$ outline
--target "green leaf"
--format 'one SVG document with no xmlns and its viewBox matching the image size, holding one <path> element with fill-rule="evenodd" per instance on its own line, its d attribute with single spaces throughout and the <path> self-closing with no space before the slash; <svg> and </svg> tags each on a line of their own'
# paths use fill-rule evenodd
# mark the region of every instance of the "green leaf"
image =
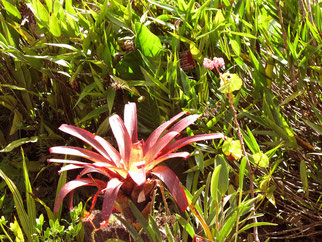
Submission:
<svg viewBox="0 0 322 242">
<path fill-rule="evenodd" d="M 22 198 L 18 189 L 11 179 L 6 176 L 4 172 L 0 169 L 0 177 L 5 181 L 13 196 L 13 198 L 17 214 L 24 232 L 29 239 L 30 237 L 30 242 L 33 229 L 31 225 L 29 222 L 28 215 L 25 210 Z"/>
<path fill-rule="evenodd" d="M 23 164 L 23 168 L 24 178 L 25 183 L 26 195 L 27 209 L 29 222 L 30 226 L 34 227 L 35 226 L 36 216 L 36 208 L 35 201 L 31 194 L 33 193 L 30 181 L 28 172 L 25 158 L 23 149 L 21 148 Z"/>
<path fill-rule="evenodd" d="M 222 150 L 226 157 L 229 158 L 235 159 L 239 159 L 243 156 L 241 144 L 239 140 L 234 140 L 231 138 L 227 138 L 225 142 L 224 142 L 222 146 Z"/>
<path fill-rule="evenodd" d="M 218 188 L 222 196 L 227 193 L 229 182 L 229 178 L 228 173 L 229 173 L 226 161 L 223 155 L 217 155 L 215 159 L 215 166 L 221 165 L 221 169 L 220 171 Z"/>
<path fill-rule="evenodd" d="M 38 17 L 41 22 L 43 22 L 43 24 L 48 24 L 49 22 L 50 17 L 49 13 L 40 0 L 34 0 L 36 1 L 32 1 L 32 6 L 34 9 L 36 17 Z"/>
<path fill-rule="evenodd" d="M 56 37 L 60 37 L 61 35 L 61 27 L 60 29 L 61 24 L 60 22 L 54 14 L 52 14 L 51 18 L 50 16 L 49 25 L 49 30 L 52 34 L 52 35 Z"/>
<path fill-rule="evenodd" d="M 199 168 L 199 169 L 203 174 L 204 166 L 204 160 L 202 151 L 199 149 L 197 149 L 194 153 L 196 163 Z"/>
<path fill-rule="evenodd" d="M 9 152 L 18 147 L 24 144 L 29 143 L 33 143 L 38 141 L 38 136 L 34 136 L 30 138 L 24 138 L 16 140 L 7 145 L 4 149 L 0 150 L 0 152 Z"/>
<path fill-rule="evenodd" d="M 39 198 L 35 198 L 35 200 L 41 204 L 45 209 L 49 220 L 56 220 L 57 218 L 53 212 L 45 203 L 46 202 L 44 202 L 40 199 Z"/>
<path fill-rule="evenodd" d="M 144 25 L 136 21 L 135 26 L 135 30 L 137 35 L 136 42 L 140 47 L 143 54 L 148 57 L 155 57 L 159 55 L 163 48 L 160 39 L 155 35 Z"/>
<path fill-rule="evenodd" d="M 10 230 L 12 231 L 16 238 L 15 241 L 17 241 L 21 242 L 25 241 L 23 234 L 23 233 L 16 218 L 14 218 L 14 223 L 10 223 Z"/>
<path fill-rule="evenodd" d="M 239 188 L 241 192 L 243 189 L 243 184 L 245 172 L 245 170 L 247 163 L 247 158 L 245 157 L 243 157 L 241 161 L 241 163 L 239 171 Z"/>
<path fill-rule="evenodd" d="M 112 216 L 115 216 L 127 229 L 130 233 L 134 240 L 134 241 L 143 242 L 143 241 L 140 235 L 135 228 L 131 225 L 130 224 L 130 223 L 120 216 L 119 216 L 116 214 L 112 214 Z"/>
<path fill-rule="evenodd" d="M 88 120 L 99 116 L 99 115 L 108 111 L 108 105 L 106 104 L 104 105 L 103 105 L 95 109 L 89 113 L 78 122 L 76 123 L 78 124 L 82 123 Z"/>
<path fill-rule="evenodd" d="M 211 195 L 214 200 L 214 201 L 218 202 L 219 201 L 218 192 L 218 186 L 220 174 L 220 171 L 222 166 L 220 165 L 216 167 L 212 175 L 211 183 L 210 187 L 211 185 Z"/>
<path fill-rule="evenodd" d="M 236 210 L 230 218 L 229 216 L 229 218 L 223 226 L 219 234 L 220 234 L 219 239 L 218 241 L 220 242 L 225 240 L 225 239 L 233 228 L 234 228 L 233 224 L 235 224 L 237 220 L 238 214 Z"/>
<path fill-rule="evenodd" d="M 63 171 L 60 175 L 57 186 L 56 190 L 55 203 L 57 198 L 59 192 L 63 186 L 65 183 L 66 185 L 67 179 L 67 171 Z M 61 216 L 62 208 L 62 204 L 58 212 L 55 216 L 59 219 Z"/>
<path fill-rule="evenodd" d="M 149 226 L 148 222 L 144 217 L 140 211 L 138 209 L 133 203 L 130 199 L 129 201 L 129 205 L 134 216 L 136 217 L 138 221 L 141 225 L 143 229 L 147 234 L 151 242 L 152 241 L 156 241 L 156 237 L 155 233 L 151 227 Z"/>
<path fill-rule="evenodd" d="M 202 187 L 198 189 L 198 191 L 194 193 L 194 195 L 191 201 L 191 204 L 194 205 L 195 205 L 196 202 L 199 197 L 204 190 L 206 185 L 203 185 Z"/>
<path fill-rule="evenodd" d="M 262 226 L 267 225 L 272 226 L 276 226 L 277 224 L 266 222 L 256 222 L 258 223 L 253 223 L 245 225 L 245 226 L 238 231 L 238 235 L 239 234 L 247 230 L 256 226 Z"/>
<path fill-rule="evenodd" d="M 254 161 L 253 161 L 256 166 L 258 165 L 260 167 L 265 168 L 269 166 L 269 159 L 267 155 L 262 152 L 257 152 L 259 153 L 256 153 L 252 156 Z"/>
<path fill-rule="evenodd" d="M 309 126 L 315 131 L 321 135 L 322 135 L 322 126 L 318 125 L 315 124 L 307 120 L 304 120 L 305 123 Z"/>
<path fill-rule="evenodd" d="M 112 88 L 109 88 L 107 91 L 107 101 L 109 113 L 110 114 L 112 113 L 112 109 L 114 105 L 115 96 L 116 94 L 116 90 Z"/>
<path fill-rule="evenodd" d="M 240 43 L 235 39 L 230 39 L 232 50 L 233 48 L 234 53 L 238 56 L 241 54 L 241 50 Z"/>
<path fill-rule="evenodd" d="M 308 191 L 309 193 L 308 187 L 309 189 L 308 184 L 308 175 L 305 162 L 304 160 L 301 160 L 300 165 L 300 175 L 303 187 L 303 189 L 308 197 Z"/>
<path fill-rule="evenodd" d="M 21 15 L 19 11 L 16 6 L 15 6 L 9 2 L 5 0 L 2 0 L 3 5 L 5 8 L 7 12 L 8 13 L 12 15 L 20 20 L 21 19 Z"/>
<path fill-rule="evenodd" d="M 190 223 L 188 223 L 188 221 L 181 216 L 177 214 L 176 213 L 176 218 L 179 223 L 180 223 L 184 230 L 188 232 L 191 237 L 193 237 L 195 233 L 194 229 Z"/>
<path fill-rule="evenodd" d="M 242 79 L 236 74 L 225 73 L 221 75 L 221 78 L 219 91 L 226 94 L 226 93 L 230 92 L 231 93 L 235 91 L 240 90 L 243 84 Z"/>
<path fill-rule="evenodd" d="M 96 87 L 96 83 L 94 82 L 92 82 L 92 83 L 85 87 L 79 96 L 79 97 L 75 105 L 74 104 L 74 109 L 77 106 L 82 99 L 90 94 L 92 90 Z"/>
<path fill-rule="evenodd" d="M 14 117 L 12 123 L 11 129 L 10 130 L 9 135 L 12 135 L 18 131 L 20 126 L 22 125 L 23 121 L 23 117 L 21 113 L 16 109 L 14 111 Z"/>
</svg>

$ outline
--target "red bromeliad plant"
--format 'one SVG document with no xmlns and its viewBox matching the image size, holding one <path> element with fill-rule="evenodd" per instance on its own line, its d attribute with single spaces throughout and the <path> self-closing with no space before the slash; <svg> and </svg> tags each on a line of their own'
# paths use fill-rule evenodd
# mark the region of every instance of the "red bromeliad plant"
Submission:
<svg viewBox="0 0 322 242">
<path fill-rule="evenodd" d="M 110 117 L 109 122 L 118 145 L 119 152 L 106 140 L 83 129 L 70 125 L 63 124 L 59 129 L 82 140 L 94 148 L 96 152 L 81 148 L 65 146 L 58 146 L 50 148 L 51 153 L 76 156 L 90 160 L 92 163 L 71 160 L 59 159 L 49 159 L 48 162 L 63 163 L 68 164 L 61 168 L 60 172 L 77 169 L 82 169 L 76 179 L 68 182 L 62 187 L 57 197 L 54 209 L 55 214 L 58 211 L 66 195 L 70 193 L 70 209 L 74 208 L 72 204 L 74 189 L 85 186 L 93 186 L 99 188 L 92 200 L 91 211 L 94 207 L 98 197 L 102 192 L 104 195 L 102 209 L 102 219 L 107 222 L 114 208 L 121 212 L 129 222 L 134 223 L 135 219 L 129 207 L 128 201 L 131 200 L 142 212 L 146 218 L 152 209 L 151 195 L 156 185 L 157 180 L 164 182 L 174 199 L 182 210 L 186 209 L 188 205 L 186 196 L 178 178 L 172 170 L 165 166 L 156 166 L 165 160 L 172 158 L 188 158 L 189 152 L 173 152 L 186 145 L 198 141 L 222 138 L 224 137 L 222 133 L 203 134 L 187 137 L 172 142 L 186 127 L 195 122 L 199 115 L 190 115 L 175 123 L 180 118 L 186 113 L 182 112 L 158 127 L 149 137 L 146 141 L 139 141 L 137 134 L 137 124 L 136 103 L 130 103 L 125 105 L 124 116 L 124 121 L 116 114 Z M 99 173 L 105 175 L 108 181 L 93 178 L 90 173 Z"/>
</svg>

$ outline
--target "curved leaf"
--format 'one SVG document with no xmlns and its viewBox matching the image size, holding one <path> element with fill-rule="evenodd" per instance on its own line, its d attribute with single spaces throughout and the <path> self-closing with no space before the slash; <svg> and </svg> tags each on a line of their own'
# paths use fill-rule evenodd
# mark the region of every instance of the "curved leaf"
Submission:
<svg viewBox="0 0 322 242">
<path fill-rule="evenodd" d="M 226 137 L 221 133 L 212 133 L 210 134 L 201 134 L 193 136 L 186 137 L 179 140 L 169 145 L 162 150 L 159 155 L 164 155 L 174 151 L 186 145 L 196 142 L 206 140 L 217 139 Z"/>
<path fill-rule="evenodd" d="M 105 185 L 106 187 L 106 182 L 96 179 L 84 178 L 80 178 L 82 179 L 73 180 L 64 184 L 64 185 L 59 192 L 57 197 L 56 200 L 54 208 L 54 213 L 57 213 L 66 195 L 77 188 L 84 186 L 95 186 L 100 190 L 104 189 Z"/>
<path fill-rule="evenodd" d="M 52 147 L 49 149 L 50 153 L 61 154 L 77 156 L 85 158 L 94 162 L 105 162 L 111 165 L 115 165 L 113 161 L 109 160 L 95 152 L 81 148 L 77 147 L 63 146 L 54 146 L 56 147 Z"/>
<path fill-rule="evenodd" d="M 162 181 L 165 183 L 169 191 L 183 212 L 188 206 L 188 201 L 186 196 L 184 190 L 180 184 L 180 181 L 173 171 L 169 168 L 164 166 L 159 166 L 154 169 L 151 173 L 156 176 Z"/>
<path fill-rule="evenodd" d="M 62 131 L 80 139 L 87 143 L 97 150 L 97 151 L 107 159 L 111 159 L 105 150 L 95 138 L 95 135 L 86 130 L 83 129 L 72 125 L 63 124 L 58 128 Z"/>
<path fill-rule="evenodd" d="M 137 143 L 138 142 L 137 129 L 137 113 L 136 104 L 134 103 L 129 103 L 125 105 L 124 110 L 124 123 L 127 130 L 133 143 Z"/>
<path fill-rule="evenodd" d="M 148 164 L 153 161 L 153 160 L 165 146 L 167 146 L 176 136 L 180 134 L 179 132 L 173 131 L 164 135 L 161 139 L 156 142 L 154 146 L 150 148 L 144 156 L 144 161 Z"/>
<path fill-rule="evenodd" d="M 145 154 L 153 145 L 154 145 L 165 130 L 178 119 L 184 115 L 185 113 L 186 112 L 181 112 L 175 116 L 168 121 L 164 123 L 154 130 L 150 136 L 148 138 L 144 144 L 143 149 Z"/>
<path fill-rule="evenodd" d="M 119 167 L 121 166 L 120 163 L 121 158 L 122 160 L 120 153 L 107 141 L 103 138 L 99 136 L 96 135 L 95 138 L 95 140 L 97 140 L 105 150 L 108 154 L 113 162 Z"/>
<path fill-rule="evenodd" d="M 114 203 L 120 188 L 123 183 L 117 179 L 115 178 L 109 181 L 105 190 L 104 198 L 102 208 L 102 219 L 104 220 L 108 220 L 112 212 L 114 205 Z"/>
<path fill-rule="evenodd" d="M 179 152 L 175 153 L 170 153 L 159 157 L 155 160 L 154 160 L 145 166 L 145 170 L 148 171 L 150 170 L 157 165 L 166 160 L 173 158 L 182 158 L 186 159 L 190 156 L 189 152 Z"/>
<path fill-rule="evenodd" d="M 175 131 L 179 132 L 179 133 L 190 125 L 194 123 L 194 122 L 201 116 L 196 114 L 194 115 L 190 115 L 184 118 L 171 127 L 168 132 Z"/>
<path fill-rule="evenodd" d="M 118 145 L 120 154 L 124 161 L 127 168 L 129 168 L 129 162 L 132 144 L 130 136 L 125 126 L 123 121 L 119 116 L 115 114 L 109 118 L 110 125 L 113 133 Z"/>
</svg>

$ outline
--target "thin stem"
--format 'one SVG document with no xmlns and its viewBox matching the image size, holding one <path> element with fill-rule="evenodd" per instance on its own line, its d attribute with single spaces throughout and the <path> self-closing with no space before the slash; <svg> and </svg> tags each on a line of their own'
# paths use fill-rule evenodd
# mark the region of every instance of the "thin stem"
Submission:
<svg viewBox="0 0 322 242">
<path fill-rule="evenodd" d="M 290 71 L 290 75 L 291 83 L 294 84 L 296 77 L 295 79 L 295 75 L 292 63 L 291 64 L 292 60 L 290 54 L 289 47 L 287 41 L 287 33 L 284 27 L 284 24 L 280 2 L 281 1 L 277 0 L 276 1 L 278 9 L 278 14 L 282 31 L 283 39 L 287 56 L 288 60 L 288 63 Z"/>
<path fill-rule="evenodd" d="M 246 152 L 245 146 L 242 133 L 241 134 L 241 129 L 239 123 L 237 119 L 237 112 L 233 104 L 233 98 L 231 93 L 230 92 L 230 87 L 231 86 L 227 85 L 228 91 L 228 100 L 231 110 L 232 108 L 233 114 L 234 122 L 237 128 L 237 134 L 241 144 L 242 150 L 244 157 L 246 157 L 249 174 L 250 182 L 250 186 L 251 198 L 255 198 L 254 191 L 253 172 L 253 171 L 250 164 L 248 156 Z M 258 229 L 258 228 L 256 225 L 253 229 L 254 239 L 254 241 L 259 242 Z M 225 84 L 225 81 L 222 76 L 217 66 L 216 68 L 217 72 L 218 72 L 220 77 L 224 82 Z M 255 223 L 257 223 L 257 219 L 255 216 L 253 219 L 254 224 Z M 253 208 L 255 211 L 255 200 L 253 203 Z"/>
</svg>

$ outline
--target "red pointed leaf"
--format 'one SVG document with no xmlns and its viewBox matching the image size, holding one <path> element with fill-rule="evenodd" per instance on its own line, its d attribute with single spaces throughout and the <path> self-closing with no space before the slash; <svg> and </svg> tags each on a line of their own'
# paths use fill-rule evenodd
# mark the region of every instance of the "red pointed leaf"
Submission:
<svg viewBox="0 0 322 242">
<path fill-rule="evenodd" d="M 168 121 L 159 126 L 158 128 L 153 131 L 153 132 L 148 138 L 145 143 L 143 149 L 144 147 L 144 154 L 149 151 L 152 146 L 154 146 L 154 145 L 166 129 L 171 125 L 178 119 L 184 115 L 185 113 L 186 112 L 181 112 L 175 116 Z"/>
<path fill-rule="evenodd" d="M 176 142 L 170 144 L 166 147 L 160 152 L 159 156 L 163 156 L 164 155 L 172 152 L 186 145 L 196 142 L 206 140 L 210 140 L 215 139 L 224 138 L 224 135 L 221 133 L 213 133 L 209 134 L 202 134 L 186 137 L 176 141 Z"/>
<path fill-rule="evenodd" d="M 144 161 L 145 161 L 147 165 L 151 162 L 152 162 L 155 157 L 157 157 L 157 156 L 161 150 L 169 144 L 179 133 L 174 131 L 166 134 L 160 139 L 155 143 L 155 145 L 150 148 L 144 157 Z"/>
<path fill-rule="evenodd" d="M 139 186 L 143 185 L 145 183 L 146 179 L 146 174 L 144 169 L 138 169 L 134 163 L 131 167 L 130 171 L 129 169 L 129 174 L 133 181 Z"/>
<path fill-rule="evenodd" d="M 83 129 L 72 125 L 62 124 L 59 129 L 64 132 L 74 136 L 82 140 L 90 145 L 94 148 L 102 155 L 107 159 L 110 159 L 109 155 L 107 153 L 103 148 L 98 141 L 95 140 L 95 135 L 86 130 Z"/>
<path fill-rule="evenodd" d="M 66 195 L 77 188 L 84 186 L 95 186 L 100 190 L 104 189 L 105 185 L 106 187 L 106 182 L 96 179 L 82 178 L 81 179 L 75 180 L 68 182 L 62 187 L 57 196 L 54 208 L 54 213 L 57 213 Z"/>
<path fill-rule="evenodd" d="M 126 178 L 128 173 L 127 171 L 121 168 L 116 167 L 112 165 L 107 164 L 103 162 L 89 163 L 72 160 L 56 159 L 48 159 L 47 162 L 56 163 L 62 163 L 71 164 L 79 166 L 81 166 L 84 168 L 91 167 L 94 169 L 99 169 L 98 173 L 99 172 L 100 174 L 102 170 L 100 169 L 105 169 L 109 170 L 113 172 L 117 172 L 116 177 L 118 173 L 121 177 Z"/>
<path fill-rule="evenodd" d="M 120 153 L 127 168 L 129 168 L 129 162 L 131 149 L 131 145 L 132 143 L 128 132 L 124 124 L 122 119 L 117 115 L 113 115 L 113 116 L 109 118 L 110 125 L 112 129 L 114 136 L 115 137 L 118 144 L 119 150 Z"/>
<path fill-rule="evenodd" d="M 165 183 L 169 191 L 183 212 L 186 209 L 188 205 L 188 201 L 183 188 L 180 186 L 180 182 L 178 178 L 172 170 L 167 167 L 163 166 L 159 166 L 154 169 L 151 173 L 156 176 L 162 181 Z"/>
<path fill-rule="evenodd" d="M 201 116 L 196 114 L 194 115 L 190 115 L 184 118 L 171 127 L 168 132 L 175 131 L 179 132 L 179 133 L 190 125 L 194 123 L 194 122 Z"/>
<path fill-rule="evenodd" d="M 107 141 L 103 138 L 99 136 L 95 136 L 95 140 L 97 140 L 106 151 L 110 157 L 112 161 L 116 164 L 116 166 L 120 167 L 120 160 L 122 159 L 120 153 Z"/>
<path fill-rule="evenodd" d="M 105 162 L 111 165 L 115 165 L 113 161 L 107 159 L 101 155 L 95 152 L 81 148 L 77 147 L 63 146 L 55 146 L 57 147 L 52 147 L 49 149 L 51 154 L 52 153 L 61 154 L 77 156 L 85 158 L 94 162 Z"/>
<path fill-rule="evenodd" d="M 129 103 L 125 105 L 124 112 L 124 123 L 127 129 L 129 134 L 133 144 L 138 142 L 137 131 L 137 113 L 136 104 L 134 103 Z"/>
<path fill-rule="evenodd" d="M 154 160 L 147 165 L 145 167 L 146 172 L 147 172 L 152 169 L 159 164 L 164 161 L 173 158 L 182 158 L 187 159 L 189 156 L 190 155 L 189 152 L 179 152 L 175 153 L 170 153 L 159 157 L 155 160 Z"/>
<path fill-rule="evenodd" d="M 108 220 L 112 212 L 114 205 L 114 203 L 120 188 L 123 183 L 117 179 L 111 179 L 107 184 L 106 190 L 105 188 L 104 191 L 105 191 L 102 209 L 102 220 Z"/>
</svg>

